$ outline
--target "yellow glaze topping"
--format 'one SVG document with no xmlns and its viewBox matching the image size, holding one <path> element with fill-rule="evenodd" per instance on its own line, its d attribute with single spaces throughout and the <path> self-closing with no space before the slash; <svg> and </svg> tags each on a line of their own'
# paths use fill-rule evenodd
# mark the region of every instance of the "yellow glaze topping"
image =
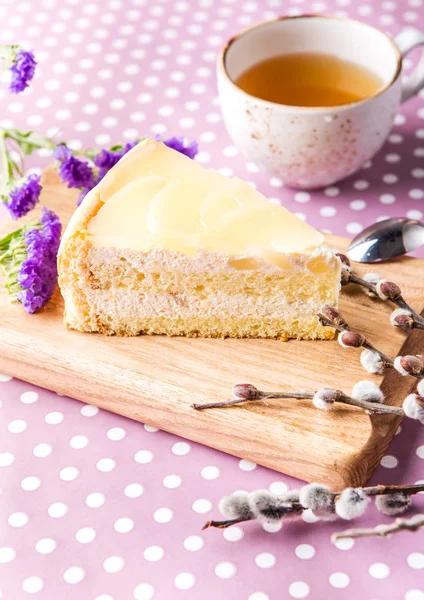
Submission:
<svg viewBox="0 0 424 600">
<path fill-rule="evenodd" d="M 270 262 L 285 267 L 287 262 L 282 254 L 308 252 L 321 245 L 324 240 L 323 235 L 281 206 L 268 203 L 265 197 L 247 183 L 237 178 L 228 178 L 213 169 L 205 169 L 201 165 L 159 142 L 148 140 L 141 143 L 126 155 L 106 176 L 97 188 L 103 204 L 96 215 L 89 221 L 87 229 L 90 241 L 95 246 L 110 246 L 145 251 L 155 248 L 165 248 L 192 255 L 201 249 L 233 255 L 244 255 L 264 258 Z"/>
</svg>

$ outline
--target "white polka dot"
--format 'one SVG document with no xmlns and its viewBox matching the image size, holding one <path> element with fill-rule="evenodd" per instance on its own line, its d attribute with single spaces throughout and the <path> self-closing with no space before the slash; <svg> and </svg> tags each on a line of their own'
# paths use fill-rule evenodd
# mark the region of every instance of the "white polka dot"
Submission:
<svg viewBox="0 0 424 600">
<path fill-rule="evenodd" d="M 81 449 L 85 448 L 88 444 L 88 439 L 86 436 L 82 435 L 77 435 L 72 437 L 69 443 L 72 448 L 75 449 Z"/>
<path fill-rule="evenodd" d="M 328 217 L 330 217 L 335 216 L 335 215 L 337 212 L 335 207 L 331 206 L 325 206 L 321 208 L 320 211 L 321 216 Z"/>
<path fill-rule="evenodd" d="M 41 485 L 41 481 L 38 477 L 34 476 L 29 476 L 22 479 L 21 484 L 22 489 L 26 491 L 33 491 L 37 490 L 40 486 Z"/>
<path fill-rule="evenodd" d="M 243 459 L 239 461 L 238 465 L 241 470 L 246 471 L 251 471 L 257 468 L 257 464 L 247 460 Z"/>
<path fill-rule="evenodd" d="M 85 501 L 88 506 L 92 508 L 96 508 L 102 506 L 104 503 L 106 499 L 104 494 L 100 492 L 95 492 L 91 493 L 87 496 Z"/>
<path fill-rule="evenodd" d="M 52 101 L 50 98 L 46 97 L 40 97 L 35 101 L 35 105 L 39 108 L 41 108 L 41 109 L 50 107 L 52 103 Z"/>
<path fill-rule="evenodd" d="M 52 451 L 52 448 L 50 444 L 45 443 L 41 443 L 34 447 L 33 452 L 34 456 L 38 458 L 44 458 L 50 455 Z"/>
<path fill-rule="evenodd" d="M 122 517 L 118 519 L 117 519 L 114 524 L 114 529 L 119 533 L 127 533 L 131 531 L 134 527 L 134 521 L 131 519 L 127 517 Z"/>
<path fill-rule="evenodd" d="M 373 563 L 369 568 L 369 574 L 374 578 L 379 579 L 383 579 L 389 576 L 390 572 L 389 568 L 386 564 L 382 563 Z"/>
<path fill-rule="evenodd" d="M 9 466 L 14 462 L 15 458 L 15 457 L 12 453 L 8 452 L 2 452 L 4 453 L 0 453 L 0 467 L 5 467 Z"/>
<path fill-rule="evenodd" d="M 249 595 L 248 600 L 270 600 L 268 595 L 266 593 L 262 592 L 254 592 L 253 594 Z"/>
<path fill-rule="evenodd" d="M 384 204 L 392 204 L 396 202 L 396 196 L 395 196 L 392 194 L 383 194 L 379 196 L 379 201 Z"/>
<path fill-rule="evenodd" d="M 411 219 L 414 219 L 419 220 L 423 218 L 423 212 L 418 210 L 409 210 L 406 212 L 406 216 Z"/>
<path fill-rule="evenodd" d="M 175 110 L 174 107 L 166 105 L 161 107 L 157 111 L 160 116 L 165 117 L 169 116 L 173 114 Z"/>
<path fill-rule="evenodd" d="M 218 467 L 214 466 L 205 466 L 201 471 L 201 475 L 204 479 L 208 480 L 212 480 L 217 479 L 220 475 L 220 470 Z"/>
<path fill-rule="evenodd" d="M 16 556 L 16 552 L 13 548 L 7 547 L 0 547 L 0 564 L 8 563 L 12 561 L 15 557 Z"/>
<path fill-rule="evenodd" d="M 107 572 L 113 574 L 118 572 L 123 569 L 124 564 L 124 560 L 122 557 L 118 556 L 111 556 L 107 558 L 106 558 L 103 563 L 103 569 Z"/>
<path fill-rule="evenodd" d="M 55 541 L 51 538 L 40 538 L 42 539 L 38 540 L 35 546 L 36 551 L 41 554 L 48 554 L 54 551 L 57 545 Z"/>
<path fill-rule="evenodd" d="M 369 186 L 369 182 L 365 180 L 358 180 L 354 182 L 353 187 L 357 190 L 364 190 L 368 188 Z"/>
<path fill-rule="evenodd" d="M 85 132 L 90 130 L 91 128 L 91 124 L 87 122 L 79 122 L 75 124 L 75 130 L 78 132 Z M 85 415 L 86 416 L 93 416 L 90 414 L 86 415 L 88 414 L 85 413 L 89 411 L 83 412 L 84 409 L 81 409 L 81 414 Z"/>
<path fill-rule="evenodd" d="M 212 113 L 208 113 L 206 116 L 206 121 L 210 123 L 216 123 L 222 120 L 221 114 L 213 112 Z"/>
<path fill-rule="evenodd" d="M 177 475 L 167 475 L 163 480 L 163 484 L 166 488 L 171 489 L 177 488 L 181 485 L 182 481 L 181 477 Z"/>
<path fill-rule="evenodd" d="M 113 470 L 116 466 L 116 462 L 114 459 L 110 458 L 102 458 L 96 463 L 96 467 L 98 471 L 105 472 L 109 472 Z"/>
<path fill-rule="evenodd" d="M 82 581 L 85 576 L 85 572 L 83 568 L 78 566 L 73 566 L 66 569 L 63 574 L 63 578 L 66 583 L 72 584 L 76 584 Z"/>
<path fill-rule="evenodd" d="M 147 450 L 139 450 L 134 456 L 135 461 L 140 464 L 146 464 L 152 461 L 153 459 L 153 453 Z"/>
<path fill-rule="evenodd" d="M 33 391 L 29 391 L 21 394 L 20 399 L 21 402 L 25 404 L 30 404 L 34 403 L 38 400 L 39 396 L 37 392 Z"/>
<path fill-rule="evenodd" d="M 79 473 L 79 469 L 75 467 L 71 466 L 67 466 L 69 467 L 64 467 L 60 472 L 59 474 L 60 478 L 64 481 L 72 481 L 78 477 Z"/>
<path fill-rule="evenodd" d="M 290 584 L 289 589 L 289 594 L 294 598 L 301 599 L 305 598 L 309 595 L 310 589 L 308 585 L 304 582 L 300 581 L 297 581 Z"/>
<path fill-rule="evenodd" d="M 12 380 L 12 377 L 8 375 L 1 373 L 0 374 L 0 383 L 8 382 L 8 381 Z"/>
<path fill-rule="evenodd" d="M 344 539 L 340 539 L 336 540 L 335 544 L 338 549 L 343 550 L 347 550 L 351 549 L 354 545 L 355 541 L 353 538 L 342 538 Z"/>
<path fill-rule="evenodd" d="M 285 493 L 288 489 L 288 487 L 286 483 L 281 481 L 275 481 L 270 484 L 269 488 L 271 492 L 278 495 L 281 494 Z"/>
<path fill-rule="evenodd" d="M 226 146 L 228 147 L 224 147 L 223 152 L 224 155 L 228 157 L 232 157 L 237 155 L 239 153 L 238 149 L 234 146 Z"/>
<path fill-rule="evenodd" d="M 255 558 L 255 562 L 258 567 L 265 568 L 270 568 L 274 566 L 276 562 L 276 557 L 272 553 L 265 552 L 258 554 Z"/>
<path fill-rule="evenodd" d="M 262 528 L 268 533 L 275 533 L 279 532 L 282 528 L 283 525 L 281 521 L 277 522 L 266 522 L 262 523 Z"/>
<path fill-rule="evenodd" d="M 299 203 L 308 203 L 311 198 L 310 194 L 307 192 L 296 192 L 294 196 L 294 200 Z"/>
<path fill-rule="evenodd" d="M 203 547 L 204 543 L 203 539 L 199 536 L 195 535 L 187 537 L 184 541 L 184 547 L 186 550 L 193 551 L 197 551 L 201 549 Z M 226 531 L 232 529 L 233 528 L 229 528 L 228 530 L 223 530 Z"/>
<path fill-rule="evenodd" d="M 340 572 L 335 572 L 330 575 L 329 580 L 331 586 L 338 588 L 344 588 L 348 586 L 350 582 L 350 579 L 348 575 L 344 573 Z"/>
<path fill-rule="evenodd" d="M 394 144 L 399 144 L 403 142 L 403 136 L 399 134 L 391 134 L 389 137 L 389 141 Z"/>
<path fill-rule="evenodd" d="M 412 589 L 414 590 L 409 590 L 405 595 L 405 600 L 424 600 L 424 591 L 416 589 Z"/>
<path fill-rule="evenodd" d="M 324 189 L 324 194 L 329 197 L 334 197 L 339 195 L 340 193 L 340 189 L 337 187 L 328 187 Z"/>
<path fill-rule="evenodd" d="M 424 569 L 424 554 L 423 554 L 419 552 L 416 552 L 409 554 L 407 558 L 407 562 L 409 566 L 415 569 Z"/>
<path fill-rule="evenodd" d="M 119 427 L 115 427 L 110 429 L 107 431 L 107 436 L 110 440 L 117 441 L 122 440 L 126 435 L 126 430 L 123 428 Z"/>
<path fill-rule="evenodd" d="M 211 154 L 207 152 L 202 151 L 198 153 L 195 158 L 198 163 L 204 164 L 210 161 L 211 159 Z"/>
<path fill-rule="evenodd" d="M 236 567 L 233 563 L 227 562 L 219 562 L 215 567 L 215 574 L 218 578 L 223 579 L 227 579 L 231 578 L 235 575 L 236 571 Z"/>
<path fill-rule="evenodd" d="M 133 591 L 133 595 L 135 599 L 136 600 L 150 600 L 153 598 L 154 594 L 154 589 L 152 585 L 146 583 L 142 583 L 142 584 L 137 585 L 135 589 Z"/>
<path fill-rule="evenodd" d="M 8 519 L 8 522 L 10 526 L 18 528 L 23 526 L 26 525 L 29 519 L 28 515 L 22 512 L 15 512 L 10 515 Z"/>
<path fill-rule="evenodd" d="M 184 129 L 191 128 L 194 126 L 195 122 L 193 118 L 186 117 L 179 120 L 179 126 L 183 128 Z"/>
<path fill-rule="evenodd" d="M 351 222 L 347 224 L 346 227 L 347 232 L 352 234 L 356 234 L 362 231 L 363 228 L 362 225 L 356 222 Z"/>
<path fill-rule="evenodd" d="M 96 406 L 90 405 L 86 405 L 82 407 L 80 411 L 82 415 L 88 417 L 95 416 L 99 411 L 99 410 Z"/>
<path fill-rule="evenodd" d="M 44 585 L 43 581 L 40 577 L 36 576 L 30 576 L 23 581 L 22 586 L 23 591 L 30 594 L 35 594 L 39 592 L 43 589 Z"/>
<path fill-rule="evenodd" d="M 49 506 L 47 511 L 50 517 L 54 518 L 58 518 L 62 517 L 67 513 L 68 509 L 67 505 L 64 503 L 60 502 L 56 502 L 54 503 L 53 503 Z"/>
<path fill-rule="evenodd" d="M 172 520 L 173 516 L 173 511 L 168 508 L 164 507 L 156 510 L 155 511 L 153 515 L 153 518 L 156 522 L 161 523 L 167 523 Z"/>
<path fill-rule="evenodd" d="M 422 139 L 424 139 L 424 128 L 419 128 L 421 129 L 416 130 L 415 134 L 417 138 Z"/>
<path fill-rule="evenodd" d="M 386 162 L 391 163 L 396 163 L 400 161 L 401 160 L 401 156 L 398 154 L 394 153 L 390 153 L 385 156 L 385 158 Z"/>
<path fill-rule="evenodd" d="M 178 442 L 174 444 L 173 443 L 172 450 L 173 454 L 180 456 L 181 456 L 185 455 L 189 453 L 191 449 L 190 444 L 189 444 L 185 442 Z"/>
<path fill-rule="evenodd" d="M 353 210 L 358 211 L 362 210 L 366 208 L 366 202 L 363 200 L 354 200 L 349 203 L 349 207 Z"/>
<path fill-rule="evenodd" d="M 8 431 L 12 433 L 17 433 L 17 434 L 21 433 L 26 430 L 27 426 L 27 425 L 26 421 L 19 419 L 11 421 L 8 425 Z"/>
<path fill-rule="evenodd" d="M 174 582 L 175 586 L 179 589 L 186 590 L 184 589 L 189 589 L 194 585 L 195 581 L 195 580 L 194 576 L 190 573 L 180 573 L 175 577 Z"/>
<path fill-rule="evenodd" d="M 96 532 L 93 528 L 87 527 L 85 527 L 78 530 L 75 535 L 76 540 L 80 543 L 84 544 L 92 542 L 95 538 L 96 536 Z"/>
<path fill-rule="evenodd" d="M 424 198 L 424 190 L 418 189 L 419 188 L 414 188 L 409 191 L 409 195 L 412 199 L 416 200 Z"/>
<path fill-rule="evenodd" d="M 204 514 L 212 510 L 212 504 L 209 500 L 205 499 L 198 499 L 193 502 L 192 506 L 192 510 L 197 513 L 200 514 Z"/>
<path fill-rule="evenodd" d="M 423 179 L 424 177 L 424 169 L 420 168 L 416 168 L 411 171 L 411 175 L 415 178 L 418 179 Z"/>
<path fill-rule="evenodd" d="M 145 559 L 146 560 L 150 562 L 154 562 L 158 561 L 162 559 L 164 555 L 164 551 L 162 547 L 158 546 L 151 546 L 147 548 L 146 548 L 143 555 Z"/>
<path fill-rule="evenodd" d="M 59 424 L 63 421 L 64 417 L 63 413 L 56 411 L 48 413 L 45 417 L 45 421 L 47 424 L 54 425 Z"/>
<path fill-rule="evenodd" d="M 413 150 L 414 157 L 415 156 L 420 158 L 424 157 L 424 147 L 418 147 Z"/>
<path fill-rule="evenodd" d="M 132 498 L 137 498 L 141 496 L 144 492 L 144 489 L 142 485 L 137 483 L 131 483 L 126 486 L 124 490 L 124 493 L 127 497 Z"/>
<path fill-rule="evenodd" d="M 398 180 L 398 176 L 394 174 L 390 173 L 389 174 L 385 174 L 382 178 L 385 183 L 389 184 L 393 184 L 397 182 Z"/>
<path fill-rule="evenodd" d="M 189 112 L 194 112 L 200 108 L 200 102 L 198 102 L 195 100 L 190 100 L 190 101 L 185 103 L 184 106 L 185 109 L 191 111 Z"/>
<path fill-rule="evenodd" d="M 296 547 L 295 552 L 295 553 L 298 558 L 304 559 L 308 559 L 312 558 L 315 554 L 315 550 L 314 547 L 308 544 L 301 544 Z"/>
<path fill-rule="evenodd" d="M 395 468 L 398 464 L 398 459 L 395 457 L 390 455 L 386 455 L 381 459 L 380 463 L 383 467 L 390 468 Z"/>
<path fill-rule="evenodd" d="M 214 142 L 216 139 L 216 134 L 212 132 L 208 131 L 201 133 L 199 140 L 203 143 L 207 143 Z M 253 165 L 253 163 L 248 163 L 249 165 Z M 254 172 L 256 171 L 252 171 L 250 172 Z"/>
<path fill-rule="evenodd" d="M 314 523 L 318 521 L 319 521 L 319 517 L 318 517 L 309 509 L 302 512 L 302 520 L 303 520 L 308 523 Z"/>
<path fill-rule="evenodd" d="M 227 541 L 234 542 L 241 540 L 243 538 L 244 534 L 243 530 L 239 527 L 235 526 L 233 526 L 223 530 L 223 536 Z"/>
</svg>

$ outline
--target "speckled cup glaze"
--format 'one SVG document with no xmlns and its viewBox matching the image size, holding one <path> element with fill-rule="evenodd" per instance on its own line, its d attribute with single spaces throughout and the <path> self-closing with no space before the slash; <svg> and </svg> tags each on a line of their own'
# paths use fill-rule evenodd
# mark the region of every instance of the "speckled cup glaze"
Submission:
<svg viewBox="0 0 424 600">
<path fill-rule="evenodd" d="M 381 148 L 389 133 L 399 104 L 416 94 L 424 85 L 424 56 L 412 74 L 401 82 L 402 57 L 413 48 L 424 43 L 424 33 L 410 28 L 393 40 L 377 29 L 359 21 L 323 16 L 304 16 L 300 17 L 286 17 L 259 24 L 242 32 L 230 40 L 219 55 L 217 73 L 221 107 L 226 127 L 236 146 L 250 159 L 263 168 L 282 179 L 286 185 L 296 188 L 307 189 L 333 184 L 356 171 Z M 379 74 L 383 83 L 373 96 L 350 104 L 332 107 L 302 107 L 282 105 L 260 99 L 246 93 L 234 83 L 238 76 L 253 64 L 273 56 L 292 52 L 316 52 L 329 53 L 365 66 Z"/>
</svg>

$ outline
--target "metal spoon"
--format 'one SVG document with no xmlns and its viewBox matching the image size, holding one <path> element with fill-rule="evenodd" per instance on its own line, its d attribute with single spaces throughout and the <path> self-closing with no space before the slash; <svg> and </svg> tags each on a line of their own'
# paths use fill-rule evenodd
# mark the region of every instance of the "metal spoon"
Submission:
<svg viewBox="0 0 424 600">
<path fill-rule="evenodd" d="M 369 263 L 381 262 L 407 253 L 415 250 L 424 244 L 424 224 L 416 220 L 401 218 L 391 218 L 386 220 L 378 222 L 366 228 L 351 241 L 347 251 L 347 256 L 356 262 Z"/>
</svg>

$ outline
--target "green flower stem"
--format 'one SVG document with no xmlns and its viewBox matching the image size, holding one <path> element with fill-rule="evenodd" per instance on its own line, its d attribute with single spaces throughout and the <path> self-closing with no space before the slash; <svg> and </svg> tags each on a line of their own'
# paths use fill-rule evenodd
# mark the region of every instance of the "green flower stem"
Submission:
<svg viewBox="0 0 424 600">
<path fill-rule="evenodd" d="M 46 137 L 32 131 L 23 132 L 14 128 L 3 130 L 5 137 L 15 140 L 25 154 L 31 154 L 34 150 L 43 148 L 52 150 L 56 148 L 56 145 L 51 138 Z"/>
<path fill-rule="evenodd" d="M 18 45 L 0 45 L 0 60 L 3 61 L 3 68 L 8 68 L 12 65 L 16 58 L 17 53 L 21 47 Z"/>
<path fill-rule="evenodd" d="M 6 187 L 7 183 L 13 178 L 13 170 L 12 161 L 9 153 L 6 146 L 6 139 L 7 135 L 5 130 L 0 130 L 0 150 L 1 162 L 3 178 L 2 184 L 2 188 Z"/>
</svg>

